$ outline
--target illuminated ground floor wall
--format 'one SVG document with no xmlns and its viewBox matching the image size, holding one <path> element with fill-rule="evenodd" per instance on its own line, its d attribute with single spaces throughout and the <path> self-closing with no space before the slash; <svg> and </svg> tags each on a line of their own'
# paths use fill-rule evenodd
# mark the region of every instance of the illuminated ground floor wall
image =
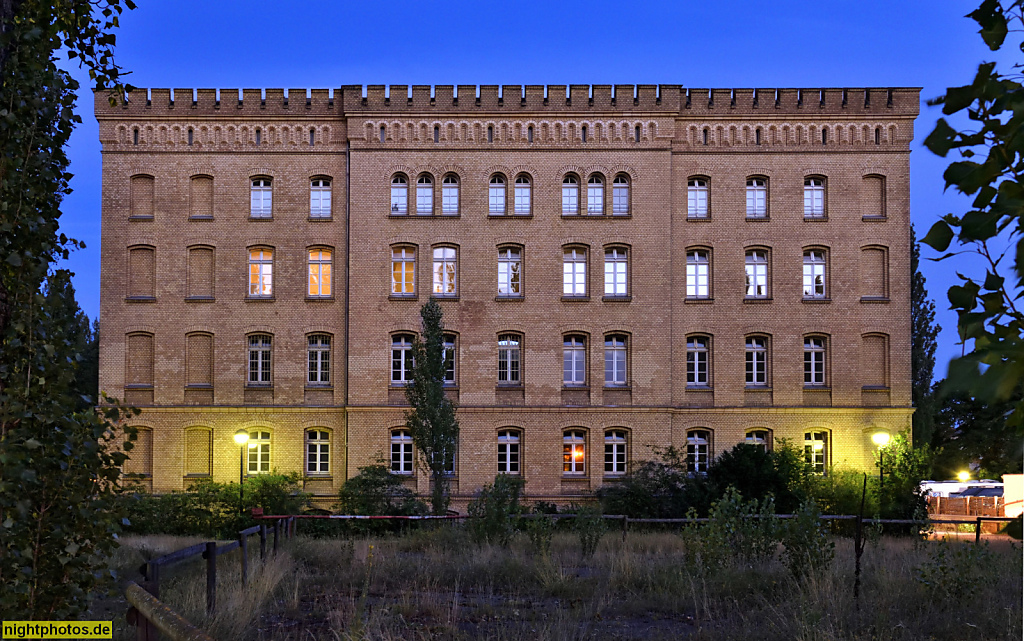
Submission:
<svg viewBox="0 0 1024 641">
<path fill-rule="evenodd" d="M 461 432 L 451 485 L 457 507 L 499 472 L 519 473 L 531 498 L 557 501 L 588 493 L 621 477 L 632 462 L 655 457 L 654 449 L 673 445 L 684 451 L 698 470 L 717 455 L 744 441 L 774 447 L 783 439 L 808 451 L 819 466 L 872 470 L 876 448 L 870 436 L 882 430 L 893 434 L 910 429 L 911 408 L 739 408 L 735 409 L 603 408 L 475 408 L 458 410 Z M 301 472 L 307 491 L 323 498 L 323 505 L 359 467 L 383 460 L 421 494 L 429 493 L 429 476 L 411 460 L 401 407 L 297 408 L 245 408 L 148 408 L 131 421 L 141 431 L 127 471 L 141 475 L 144 487 L 158 493 L 184 489 L 193 479 L 208 478 L 223 482 L 237 482 L 242 465 L 246 473 Z M 236 445 L 233 435 L 243 428 L 251 435 L 249 446 Z"/>
</svg>

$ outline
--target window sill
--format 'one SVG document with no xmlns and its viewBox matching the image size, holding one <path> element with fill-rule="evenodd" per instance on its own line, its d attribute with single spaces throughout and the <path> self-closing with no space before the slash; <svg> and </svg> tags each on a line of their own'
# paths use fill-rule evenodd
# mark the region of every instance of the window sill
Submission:
<svg viewBox="0 0 1024 641">
<path fill-rule="evenodd" d="M 125 296 L 125 302 L 130 303 L 155 303 L 157 299 L 153 296 Z"/>
<path fill-rule="evenodd" d="M 805 216 L 803 219 L 804 222 L 828 222 L 828 216 L 813 216 L 809 217 Z"/>
<path fill-rule="evenodd" d="M 306 473 L 303 478 L 306 481 L 333 481 L 333 475 L 329 473 L 318 474 Z"/>
<path fill-rule="evenodd" d="M 273 216 L 251 216 L 250 214 L 249 220 L 254 222 L 265 221 L 272 221 L 274 220 Z"/>
<path fill-rule="evenodd" d="M 564 391 L 590 391 L 590 386 L 586 384 L 581 384 L 577 385 L 571 384 L 563 384 L 562 389 Z"/>
<path fill-rule="evenodd" d="M 814 298 L 810 298 L 806 297 L 802 298 L 802 302 L 806 304 L 829 304 L 832 302 L 831 298 L 826 297 Z"/>
<path fill-rule="evenodd" d="M 862 386 L 862 390 L 869 391 L 889 391 L 891 387 L 885 386 L 870 385 Z"/>
<path fill-rule="evenodd" d="M 747 392 L 748 391 L 768 392 L 772 391 L 772 387 L 767 385 L 762 385 L 746 384 L 744 388 Z"/>
<path fill-rule="evenodd" d="M 317 303 L 317 302 L 326 303 L 330 303 L 335 302 L 335 296 L 306 296 L 305 299 L 306 302 Z"/>
<path fill-rule="evenodd" d="M 275 302 L 276 298 L 273 296 L 248 296 L 244 298 L 244 302 L 251 303 L 266 303 Z"/>
<path fill-rule="evenodd" d="M 333 216 L 311 216 L 306 220 L 309 222 L 319 223 L 320 222 L 333 222 Z"/>
<path fill-rule="evenodd" d="M 443 301 L 459 301 L 460 297 L 459 295 L 446 295 L 434 294 L 431 296 L 440 302 Z"/>
<path fill-rule="evenodd" d="M 410 471 L 408 472 L 404 471 L 388 470 L 393 475 L 403 477 L 407 477 L 412 478 L 414 475 L 414 473 Z"/>
<path fill-rule="evenodd" d="M 406 381 L 400 382 L 396 381 L 392 381 L 388 384 L 390 389 L 405 389 L 412 381 Z"/>
<path fill-rule="evenodd" d="M 742 300 L 744 304 L 767 304 L 772 303 L 773 299 L 770 297 L 746 297 Z"/>
<path fill-rule="evenodd" d="M 860 299 L 860 303 L 889 303 L 890 299 L 887 297 L 865 296 Z"/>
<path fill-rule="evenodd" d="M 495 301 L 498 302 L 518 301 L 520 302 L 524 300 L 524 295 L 499 295 L 495 297 Z"/>
<path fill-rule="evenodd" d="M 249 382 L 245 384 L 244 388 L 250 390 L 273 390 L 273 384 L 271 383 L 262 384 L 254 383 Z"/>
<path fill-rule="evenodd" d="M 130 390 L 154 390 L 154 385 L 150 384 L 125 384 L 123 389 Z"/>
<path fill-rule="evenodd" d="M 687 384 L 685 389 L 688 391 L 692 391 L 709 392 L 713 391 L 713 387 L 706 385 L 701 385 Z"/>
<path fill-rule="evenodd" d="M 389 213 L 388 218 L 397 219 L 425 219 L 429 220 L 434 219 L 457 219 L 461 218 L 461 214 L 457 213 L 451 214 L 452 213 L 441 214 L 430 212 L 432 213 L 412 213 L 414 214 Z"/>
<path fill-rule="evenodd" d="M 589 481 L 589 476 L 584 473 L 579 473 L 563 472 L 562 479 L 568 481 L 577 481 L 584 482 Z"/>
<path fill-rule="evenodd" d="M 632 295 L 607 295 L 602 297 L 602 302 L 620 302 L 627 303 L 632 301 Z"/>
<path fill-rule="evenodd" d="M 832 387 L 825 385 L 811 385 L 805 384 L 803 388 L 805 392 L 806 391 L 811 391 L 830 392 Z"/>
<path fill-rule="evenodd" d="M 684 299 L 684 304 L 712 304 L 715 300 L 711 297 L 704 297 L 696 298 L 688 297 Z"/>
<path fill-rule="evenodd" d="M 710 222 L 712 217 L 708 216 L 691 216 L 687 215 L 686 220 L 689 222 Z"/>
<path fill-rule="evenodd" d="M 887 217 L 885 216 L 862 216 L 862 222 L 887 222 Z"/>
<path fill-rule="evenodd" d="M 604 390 L 614 390 L 631 391 L 632 389 L 631 384 L 605 384 L 603 387 Z"/>
<path fill-rule="evenodd" d="M 519 214 L 515 213 L 509 214 L 491 214 L 489 213 L 487 217 L 489 219 L 531 219 L 535 216 L 532 213 L 528 214 Z"/>
<path fill-rule="evenodd" d="M 211 296 L 191 296 L 184 298 L 185 302 L 194 303 L 204 303 L 215 302 L 215 297 Z"/>
<path fill-rule="evenodd" d="M 188 220 L 193 221 L 213 221 L 215 217 L 211 216 L 190 216 Z"/>
<path fill-rule="evenodd" d="M 560 301 L 567 302 L 589 302 L 590 298 L 589 296 L 562 296 Z"/>
<path fill-rule="evenodd" d="M 414 294 L 408 295 L 400 295 L 392 294 L 388 296 L 388 300 L 395 301 L 414 301 L 418 300 L 418 295 Z"/>
<path fill-rule="evenodd" d="M 150 215 L 130 215 L 127 219 L 131 222 L 145 222 L 149 221 L 150 222 L 154 220 L 154 216 Z"/>
<path fill-rule="evenodd" d="M 522 391 L 525 389 L 523 385 L 518 383 L 516 384 L 504 384 L 500 383 L 496 385 L 496 390 L 501 391 Z"/>
<path fill-rule="evenodd" d="M 746 216 L 745 219 L 748 222 L 771 222 L 771 217 L 767 216 Z"/>
<path fill-rule="evenodd" d="M 333 391 L 333 384 L 308 384 L 308 383 L 304 386 L 304 390 L 325 391 Z"/>
<path fill-rule="evenodd" d="M 215 387 L 211 384 L 189 384 L 185 385 L 185 390 L 211 390 Z"/>
</svg>

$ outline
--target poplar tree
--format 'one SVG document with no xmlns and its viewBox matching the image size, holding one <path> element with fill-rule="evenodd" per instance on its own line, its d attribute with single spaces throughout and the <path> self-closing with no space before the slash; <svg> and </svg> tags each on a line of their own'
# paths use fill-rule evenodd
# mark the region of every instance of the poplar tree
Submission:
<svg viewBox="0 0 1024 641">
<path fill-rule="evenodd" d="M 925 278 L 919 269 L 920 245 L 916 240 L 912 240 L 911 251 L 911 357 L 912 392 L 913 404 L 916 410 L 913 416 L 913 441 L 916 446 L 933 443 L 936 406 L 933 391 L 933 382 L 937 336 L 942 327 L 935 324 L 935 305 L 928 295 Z M 916 238 L 912 227 L 912 238 Z"/>
</svg>

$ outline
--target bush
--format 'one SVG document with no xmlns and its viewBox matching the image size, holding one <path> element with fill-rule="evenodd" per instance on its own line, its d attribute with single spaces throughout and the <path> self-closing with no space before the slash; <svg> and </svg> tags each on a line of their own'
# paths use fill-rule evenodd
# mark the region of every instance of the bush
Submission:
<svg viewBox="0 0 1024 641">
<path fill-rule="evenodd" d="M 569 510 L 577 515 L 572 520 L 572 529 L 578 536 L 581 554 L 584 559 L 593 556 L 599 543 L 607 528 L 599 505 L 584 505 L 572 503 Z"/>
<path fill-rule="evenodd" d="M 634 464 L 633 471 L 616 483 L 602 486 L 596 493 L 604 513 L 623 515 L 633 518 L 683 518 L 691 507 L 702 508 L 700 512 L 706 512 L 707 496 L 706 488 L 701 477 L 693 477 L 687 470 L 685 452 L 672 446 L 664 449 L 654 448 L 659 460 L 646 460 Z"/>
<path fill-rule="evenodd" d="M 982 546 L 967 543 L 943 541 L 930 548 L 929 560 L 917 568 L 917 577 L 919 582 L 926 586 L 931 594 L 945 604 L 954 605 L 959 608 L 965 605 L 963 601 L 971 598 L 990 580 L 996 560 L 986 544 Z"/>
<path fill-rule="evenodd" d="M 524 485 L 522 477 L 500 474 L 495 477 L 493 484 L 485 484 L 474 500 L 470 502 L 468 508 L 470 530 L 477 542 L 488 542 L 507 546 L 517 531 L 518 517 L 522 511 L 519 501 Z"/>
<path fill-rule="evenodd" d="M 770 497 L 760 500 L 744 501 L 741 494 L 734 488 L 729 488 L 723 497 L 712 506 L 707 524 L 689 523 L 683 529 L 682 534 L 686 543 L 686 551 L 688 562 L 701 569 L 711 569 L 721 567 L 738 558 L 748 561 L 760 561 L 774 556 L 781 536 L 781 528 L 775 513 L 774 500 Z M 696 510 L 691 510 L 688 518 L 696 518 Z"/>
<path fill-rule="evenodd" d="M 814 501 L 807 501 L 800 507 L 782 529 L 782 541 L 784 545 L 784 561 L 794 577 L 801 579 L 812 575 L 820 575 L 828 569 L 834 557 L 834 543 L 829 539 L 828 530 L 822 523 L 817 505 Z"/>
<path fill-rule="evenodd" d="M 427 505 L 416 498 L 414 492 L 404 485 L 401 477 L 391 473 L 390 468 L 381 461 L 375 464 L 359 468 L 359 474 L 347 480 L 339 491 L 336 507 L 342 514 L 380 516 L 411 516 L 427 514 Z"/>
<path fill-rule="evenodd" d="M 727 497 L 729 488 L 735 488 L 745 499 L 758 501 L 773 497 L 776 508 L 782 513 L 791 513 L 796 510 L 806 497 L 811 468 L 804 460 L 803 454 L 784 439 L 778 439 L 775 449 L 766 451 L 744 443 L 738 444 L 712 461 L 708 471 L 707 478 L 710 494 L 716 501 Z"/>
</svg>

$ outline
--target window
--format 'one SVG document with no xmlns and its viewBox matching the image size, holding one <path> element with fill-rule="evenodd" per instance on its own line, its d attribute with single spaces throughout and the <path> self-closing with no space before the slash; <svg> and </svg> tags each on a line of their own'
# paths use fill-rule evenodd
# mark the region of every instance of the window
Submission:
<svg viewBox="0 0 1024 641">
<path fill-rule="evenodd" d="M 861 191 L 861 206 L 862 216 L 866 218 L 884 218 L 886 215 L 886 200 L 885 177 L 880 175 L 868 175 L 863 177 Z"/>
<path fill-rule="evenodd" d="M 271 436 L 269 432 L 265 431 L 250 431 L 247 446 L 247 473 L 251 475 L 258 474 L 268 474 L 270 470 Z"/>
<path fill-rule="evenodd" d="M 130 185 L 130 218 L 152 218 L 154 214 L 154 180 L 152 176 L 144 175 L 131 176 Z"/>
<path fill-rule="evenodd" d="M 271 359 L 272 337 L 267 334 L 253 334 L 248 337 L 248 371 L 247 384 L 251 386 L 267 386 L 271 384 Z"/>
<path fill-rule="evenodd" d="M 711 433 L 708 430 L 698 429 L 687 432 L 687 452 L 686 457 L 688 472 L 696 474 L 703 474 L 707 472 L 709 461 Z"/>
<path fill-rule="evenodd" d="M 404 385 L 410 382 L 413 364 L 413 353 L 412 348 L 413 336 L 408 334 L 397 334 L 392 337 L 391 378 L 391 385 L 396 386 Z"/>
<path fill-rule="evenodd" d="M 770 447 L 770 436 L 768 431 L 763 429 L 757 429 L 746 432 L 745 439 L 745 444 L 753 446 L 759 451 L 767 453 Z"/>
<path fill-rule="evenodd" d="M 605 340 L 605 386 L 627 386 L 627 339 L 625 335 L 613 334 L 607 336 Z"/>
<path fill-rule="evenodd" d="M 509 474 L 520 474 L 520 439 L 519 432 L 512 430 L 504 430 L 498 432 L 497 458 L 498 462 L 498 473 Z"/>
<path fill-rule="evenodd" d="M 577 177 L 573 175 L 567 175 L 563 178 L 562 185 L 562 215 L 575 215 L 579 213 L 579 182 Z"/>
<path fill-rule="evenodd" d="M 746 182 L 746 217 L 758 219 L 763 218 L 767 218 L 768 213 L 767 208 L 767 180 L 763 178 L 749 178 Z"/>
<path fill-rule="evenodd" d="M 332 251 L 328 249 L 310 249 L 308 253 L 308 285 L 307 296 L 324 298 L 331 297 L 332 293 Z"/>
<path fill-rule="evenodd" d="M 415 249 L 411 247 L 398 247 L 392 249 L 392 276 L 391 295 L 396 296 L 415 296 Z"/>
<path fill-rule="evenodd" d="M 629 179 L 623 175 L 617 175 L 613 181 L 612 200 L 612 215 L 628 215 L 630 211 Z"/>
<path fill-rule="evenodd" d="M 390 443 L 391 445 L 391 472 L 397 474 L 413 474 L 413 441 L 409 432 L 405 430 L 396 430 L 391 433 Z"/>
<path fill-rule="evenodd" d="M 403 215 L 408 213 L 408 186 L 406 177 L 402 175 L 397 175 L 392 178 L 390 196 L 391 204 L 390 213 L 393 215 Z"/>
<path fill-rule="evenodd" d="M 512 334 L 499 335 L 498 346 L 498 385 L 519 385 L 521 381 L 521 365 L 520 336 Z"/>
<path fill-rule="evenodd" d="M 571 430 L 563 433 L 563 473 L 566 475 L 583 475 L 586 473 L 585 438 L 585 432 L 578 430 Z"/>
<path fill-rule="evenodd" d="M 257 146 L 261 145 L 262 134 L 261 129 L 256 128 L 255 133 L 255 143 Z"/>
<path fill-rule="evenodd" d="M 688 207 L 687 214 L 688 218 L 709 218 L 708 180 L 701 178 L 692 178 L 688 180 Z"/>
<path fill-rule="evenodd" d="M 818 249 L 804 250 L 803 257 L 803 298 L 808 299 L 825 299 L 827 294 L 826 287 L 826 254 L 824 250 Z"/>
<path fill-rule="evenodd" d="M 155 249 L 147 246 L 129 247 L 128 254 L 128 285 L 127 298 L 132 299 L 155 299 Z"/>
<path fill-rule="evenodd" d="M 563 251 L 563 296 L 570 297 L 581 297 L 586 296 L 586 273 L 587 269 L 586 250 L 582 248 L 570 248 Z"/>
<path fill-rule="evenodd" d="M 709 340 L 705 337 L 689 337 L 687 341 L 687 387 L 710 387 L 709 376 Z"/>
<path fill-rule="evenodd" d="M 146 333 L 134 333 L 126 335 L 125 385 L 129 388 L 152 388 L 154 384 L 155 362 L 154 335 Z"/>
<path fill-rule="evenodd" d="M 624 475 L 626 472 L 626 459 L 627 436 L 626 432 L 622 430 L 612 430 L 605 433 L 605 475 Z"/>
<path fill-rule="evenodd" d="M 593 175 L 588 179 L 587 194 L 587 213 L 594 215 L 602 215 L 604 212 L 604 179 L 599 175 Z"/>
<path fill-rule="evenodd" d="M 434 125 L 433 130 L 433 142 L 438 143 L 440 138 L 440 129 L 438 125 Z"/>
<path fill-rule="evenodd" d="M 190 218 L 199 219 L 206 219 L 213 218 L 213 180 L 210 176 L 199 175 L 191 177 L 190 182 L 189 204 L 190 208 Z"/>
<path fill-rule="evenodd" d="M 521 280 L 521 249 L 510 247 L 499 249 L 498 266 L 498 295 L 502 297 L 518 297 L 522 295 Z"/>
<path fill-rule="evenodd" d="M 494 131 L 493 126 L 488 125 L 487 130 L 487 135 L 488 143 L 492 143 L 493 141 L 493 135 Z"/>
<path fill-rule="evenodd" d="M 311 128 L 309 131 L 309 146 L 311 147 L 315 146 L 315 129 Z"/>
<path fill-rule="evenodd" d="M 582 386 L 586 384 L 586 342 L 585 337 L 577 335 L 565 336 L 563 343 L 563 386 Z"/>
<path fill-rule="evenodd" d="M 627 250 L 624 248 L 611 248 L 605 250 L 605 296 L 628 296 L 627 281 L 627 275 L 628 263 Z"/>
<path fill-rule="evenodd" d="M 529 215 L 531 212 L 531 186 L 530 177 L 523 175 L 516 177 L 514 189 L 514 213 L 518 215 Z"/>
<path fill-rule="evenodd" d="M 826 383 L 825 371 L 826 361 L 826 346 L 825 339 L 821 337 L 807 337 L 804 341 L 804 386 L 824 386 Z"/>
<path fill-rule="evenodd" d="M 634 129 L 634 141 L 638 143 L 641 141 L 641 129 L 640 125 L 636 125 Z"/>
<path fill-rule="evenodd" d="M 248 297 L 273 297 L 273 250 L 268 248 L 249 249 L 249 278 Z"/>
<path fill-rule="evenodd" d="M 804 182 L 804 218 L 825 218 L 825 184 L 823 178 L 806 178 Z"/>
<path fill-rule="evenodd" d="M 453 386 L 457 384 L 457 380 L 456 376 L 457 370 L 457 361 L 456 338 L 454 334 L 447 333 L 443 334 L 442 355 L 445 367 L 444 381 L 444 385 Z"/>
<path fill-rule="evenodd" d="M 504 215 L 506 207 L 506 185 L 505 178 L 500 175 L 495 175 L 490 178 L 488 192 L 489 210 L 489 215 Z"/>
<path fill-rule="evenodd" d="M 332 214 L 331 203 L 331 180 L 323 178 L 311 179 L 310 196 L 310 218 L 330 218 Z"/>
<path fill-rule="evenodd" d="M 710 269 L 709 252 L 705 250 L 688 250 L 687 254 L 686 273 L 686 297 L 692 299 L 705 299 L 710 298 Z"/>
<path fill-rule="evenodd" d="M 185 463 L 184 470 L 186 476 L 210 476 L 212 471 L 212 430 L 201 427 L 186 429 L 185 434 Z M 133 450 L 133 459 L 135 452 Z"/>
<path fill-rule="evenodd" d="M 584 125 L 581 128 L 581 141 L 584 143 L 588 142 L 587 141 L 587 127 L 588 126 Z"/>
<path fill-rule="evenodd" d="M 416 210 L 418 215 L 431 215 L 433 212 L 433 185 L 431 176 L 427 175 L 422 175 L 417 179 L 416 194 Z"/>
<path fill-rule="evenodd" d="M 768 382 L 767 375 L 767 340 L 762 337 L 748 337 L 745 342 L 745 383 L 747 387 L 752 387 L 767 386 Z"/>
<path fill-rule="evenodd" d="M 757 299 L 765 299 L 769 297 L 768 280 L 768 252 L 762 249 L 746 250 L 745 257 L 746 298 Z"/>
<path fill-rule="evenodd" d="M 268 218 L 272 216 L 272 201 L 271 178 L 256 178 L 251 180 L 251 193 L 250 216 L 253 218 Z"/>
<path fill-rule="evenodd" d="M 443 178 L 442 185 L 442 215 L 457 215 L 459 212 L 459 187 L 458 178 L 453 175 L 448 175 Z"/>
<path fill-rule="evenodd" d="M 379 140 L 380 144 L 385 142 L 386 130 L 385 126 L 381 125 L 379 129 Z"/>
<path fill-rule="evenodd" d="M 826 470 L 828 458 L 828 434 L 824 431 L 805 432 L 804 447 L 804 453 L 805 461 L 813 466 L 814 472 L 818 474 L 824 474 Z"/>
<path fill-rule="evenodd" d="M 456 281 L 457 267 L 456 249 L 452 247 L 438 247 L 433 249 L 433 294 L 437 296 L 453 296 L 457 295 Z"/>
<path fill-rule="evenodd" d="M 313 475 L 328 474 L 330 471 L 330 437 L 329 432 L 322 430 L 310 430 L 306 432 L 306 474 Z"/>
<path fill-rule="evenodd" d="M 186 335 L 185 372 L 185 387 L 192 387 L 211 388 L 214 383 L 214 335 L 209 333 L 195 332 Z"/>
<path fill-rule="evenodd" d="M 531 144 L 534 140 L 534 129 L 533 125 L 529 125 L 527 129 L 527 141 Z"/>
<path fill-rule="evenodd" d="M 330 372 L 331 336 L 326 334 L 312 334 L 307 337 L 308 349 L 308 372 L 307 383 L 311 385 L 326 386 L 331 384 Z"/>
</svg>

